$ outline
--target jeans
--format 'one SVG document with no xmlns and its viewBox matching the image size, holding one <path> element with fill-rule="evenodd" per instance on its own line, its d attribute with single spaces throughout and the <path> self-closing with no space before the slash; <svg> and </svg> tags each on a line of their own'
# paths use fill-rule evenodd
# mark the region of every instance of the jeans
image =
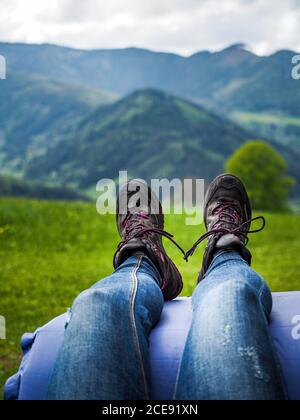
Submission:
<svg viewBox="0 0 300 420">
<path fill-rule="evenodd" d="M 178 374 L 174 398 L 178 400 L 281 400 L 287 397 L 281 370 L 270 334 L 268 322 L 272 307 L 272 298 L 270 290 L 262 278 L 235 252 L 223 252 L 215 257 L 205 278 L 196 288 L 193 297 L 193 318 Z M 142 256 L 130 258 L 111 275 L 80 295 L 73 304 L 63 343 L 57 359 L 48 390 L 48 399 L 78 400 L 145 400 L 151 398 L 149 354 L 149 335 L 160 318 L 164 302 L 160 286 L 160 276 L 150 260 Z"/>
</svg>

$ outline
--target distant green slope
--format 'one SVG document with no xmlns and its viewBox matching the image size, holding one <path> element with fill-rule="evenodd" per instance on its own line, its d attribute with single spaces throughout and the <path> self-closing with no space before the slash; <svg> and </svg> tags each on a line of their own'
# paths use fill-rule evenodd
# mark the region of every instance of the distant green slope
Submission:
<svg viewBox="0 0 300 420">
<path fill-rule="evenodd" d="M 219 106 L 227 109 L 254 112 L 274 113 L 276 114 L 280 113 L 292 116 L 299 117 L 300 113 L 300 85 L 299 81 L 293 79 L 291 74 L 292 70 L 292 57 L 296 54 L 291 51 L 280 51 L 268 57 L 264 57 L 253 67 L 251 72 L 248 76 L 243 78 L 230 89 L 228 87 L 223 93 L 219 91 L 213 98 L 214 106 Z"/>
<path fill-rule="evenodd" d="M 50 148 L 46 154 L 31 161 L 26 173 L 29 178 L 63 182 L 76 187 L 85 188 L 94 187 L 100 178 L 117 178 L 119 170 L 127 170 L 131 176 L 136 176 L 148 179 L 156 177 L 181 178 L 185 177 L 210 179 L 223 170 L 226 159 L 247 140 L 255 138 L 254 134 L 244 130 L 235 124 L 221 118 L 199 106 L 165 93 L 154 90 L 143 90 L 134 93 L 112 105 L 101 107 L 81 121 L 76 129 L 76 140 L 72 135 L 65 139 L 64 148 L 56 147 Z M 271 143 L 280 151 L 288 162 L 291 174 L 300 181 L 300 175 L 298 167 L 299 155 L 288 148 Z"/>
<path fill-rule="evenodd" d="M 298 152 L 300 152 L 300 117 L 294 117 L 282 114 L 271 113 L 243 112 L 236 111 L 231 114 L 232 119 L 245 128 L 254 132 L 260 133 L 264 137 L 271 138 L 278 142 L 279 144 L 286 145 Z"/>
<path fill-rule="evenodd" d="M 63 148 L 53 147 L 45 155 L 33 160 L 28 167 L 27 176 L 31 178 L 62 181 L 83 188 L 87 188 L 95 184 L 102 177 L 116 178 L 119 170 L 127 170 L 131 176 L 139 176 L 147 179 L 155 177 L 197 177 L 209 179 L 222 170 L 225 159 L 248 138 L 249 134 L 232 123 L 224 120 L 196 105 L 159 91 L 146 90 L 136 92 L 112 105 L 101 107 L 80 122 L 76 130 L 76 140 L 71 136 L 65 140 Z"/>
<path fill-rule="evenodd" d="M 35 183 L 9 177 L 0 176 L 0 197 L 13 197 L 32 198 L 54 200 L 59 200 L 74 201 L 78 200 L 85 201 L 89 201 L 88 197 L 81 193 L 75 191 L 68 188 L 60 187 L 49 187 Z"/>
<path fill-rule="evenodd" d="M 112 101 L 113 96 L 103 92 L 57 82 L 39 76 L 29 75 L 22 73 L 9 73 L 7 79 L 0 82 L 0 164 L 1 170 L 22 174 L 27 164 L 33 157 L 43 153 L 51 145 L 59 143 L 73 128 L 77 121 L 97 106 Z"/>
</svg>

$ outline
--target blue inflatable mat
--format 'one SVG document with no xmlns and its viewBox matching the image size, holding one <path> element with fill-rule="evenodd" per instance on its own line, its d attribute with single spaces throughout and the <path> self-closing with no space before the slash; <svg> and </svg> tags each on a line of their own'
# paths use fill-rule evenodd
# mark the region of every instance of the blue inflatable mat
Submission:
<svg viewBox="0 0 300 420">
<path fill-rule="evenodd" d="M 62 342 L 67 315 L 63 314 L 32 334 L 24 334 L 21 344 L 24 356 L 18 373 L 8 380 L 5 386 L 5 400 L 41 400 L 45 399 L 49 380 L 59 348 Z M 152 387 L 154 399 L 163 400 L 172 399 L 179 364 L 187 336 L 192 315 L 190 298 L 181 298 L 165 304 L 161 320 L 152 333 L 150 341 L 150 347 L 152 374 Z M 288 388 L 290 399 L 295 400 L 300 400 L 300 292 L 291 292 L 287 293 L 274 293 L 274 305 L 270 327 L 279 356 Z"/>
</svg>

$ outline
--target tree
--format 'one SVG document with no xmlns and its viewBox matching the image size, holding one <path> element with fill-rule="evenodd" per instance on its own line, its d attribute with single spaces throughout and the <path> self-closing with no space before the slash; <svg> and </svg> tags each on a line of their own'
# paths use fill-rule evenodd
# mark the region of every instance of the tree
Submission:
<svg viewBox="0 0 300 420">
<path fill-rule="evenodd" d="M 288 209 L 288 199 L 290 191 L 295 182 L 294 179 L 286 175 L 288 167 L 287 164 L 281 155 L 269 145 L 261 141 L 250 141 L 244 145 L 233 154 L 226 165 L 226 171 L 240 177 L 246 186 L 254 209 L 261 210 L 281 211 Z"/>
</svg>

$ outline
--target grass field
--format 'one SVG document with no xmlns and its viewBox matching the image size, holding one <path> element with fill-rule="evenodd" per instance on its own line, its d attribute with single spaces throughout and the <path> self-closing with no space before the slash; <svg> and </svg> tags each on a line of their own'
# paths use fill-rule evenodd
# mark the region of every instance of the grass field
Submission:
<svg viewBox="0 0 300 420">
<path fill-rule="evenodd" d="M 8 199 L 1 199 L 0 204 L 0 314 L 5 316 L 7 324 L 7 340 L 0 340 L 0 393 L 6 378 L 17 370 L 21 355 L 19 347 L 20 337 L 24 332 L 33 331 L 54 317 L 64 312 L 71 304 L 76 295 L 99 279 L 111 273 L 112 267 L 112 256 L 118 241 L 115 226 L 114 216 L 98 216 L 94 205 L 83 203 L 63 203 Z M 268 224 L 265 231 L 251 238 L 250 245 L 254 255 L 254 266 L 266 279 L 274 291 L 300 290 L 300 215 L 266 215 Z M 166 247 L 182 272 L 185 284 L 183 295 L 190 295 L 194 289 L 196 275 L 199 270 L 203 245 L 187 265 L 180 254 L 172 245 L 166 243 Z M 203 227 L 185 227 L 183 216 L 167 216 L 166 229 L 175 235 L 175 239 L 187 250 L 203 231 Z"/>
</svg>

